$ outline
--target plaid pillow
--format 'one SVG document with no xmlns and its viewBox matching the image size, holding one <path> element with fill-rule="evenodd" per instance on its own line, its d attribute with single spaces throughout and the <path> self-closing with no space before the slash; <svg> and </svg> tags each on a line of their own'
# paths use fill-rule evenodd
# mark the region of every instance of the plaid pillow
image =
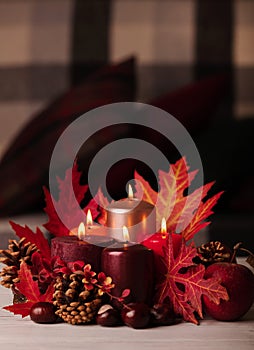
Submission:
<svg viewBox="0 0 254 350">
<path fill-rule="evenodd" d="M 31 121 L 18 135 L 4 155 L 0 164 L 0 212 L 1 216 L 8 215 L 14 215 L 43 208 L 44 203 L 43 199 L 42 186 L 48 184 L 48 171 L 50 159 L 53 149 L 59 137 L 68 125 L 80 115 L 96 107 L 111 103 L 134 100 L 135 98 L 135 60 L 132 58 L 116 65 L 109 65 L 100 69 L 90 76 L 80 85 L 75 87 L 52 103 L 49 107 L 34 117 Z"/>
<path fill-rule="evenodd" d="M 225 97 L 228 93 L 230 85 L 230 74 L 219 74 L 205 78 L 163 95 L 150 102 L 151 104 L 164 110 L 171 114 L 183 124 L 192 135 L 202 130 L 207 129 L 220 103 L 224 101 Z"/>
</svg>

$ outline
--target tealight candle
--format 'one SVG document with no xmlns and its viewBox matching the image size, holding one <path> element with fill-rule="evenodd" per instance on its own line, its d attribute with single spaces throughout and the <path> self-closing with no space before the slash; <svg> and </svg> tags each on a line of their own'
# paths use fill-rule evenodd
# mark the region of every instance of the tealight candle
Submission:
<svg viewBox="0 0 254 350">
<path fill-rule="evenodd" d="M 58 256 L 66 262 L 71 262 L 79 260 L 83 261 L 87 264 L 91 264 L 92 268 L 95 272 L 101 271 L 101 255 L 104 248 L 112 244 L 113 244 L 114 240 L 110 238 L 92 235 L 86 235 L 86 232 L 84 223 L 80 223 L 78 230 L 76 229 L 72 230 L 69 236 L 56 237 L 51 240 L 51 256 L 53 257 Z M 76 231 L 78 235 L 74 235 Z"/>
<path fill-rule="evenodd" d="M 124 226 L 128 227 L 130 237 L 130 241 L 135 242 L 140 242 L 145 239 L 148 234 L 156 231 L 156 218 L 155 209 L 153 205 L 145 201 L 140 200 L 134 197 L 132 189 L 129 184 L 129 193 L 128 198 L 113 202 L 107 207 L 107 220 L 106 225 L 109 227 L 110 235 L 116 239 L 121 238 L 122 232 L 122 227 Z"/>
<path fill-rule="evenodd" d="M 111 276 L 115 287 L 112 291 L 113 296 L 119 297 L 124 289 L 130 289 L 130 294 L 125 301 L 128 302 L 143 302 L 151 306 L 154 286 L 154 258 L 152 250 L 148 249 L 144 246 L 129 241 L 128 229 L 124 226 L 121 231 L 124 236 L 124 242 L 118 242 L 104 249 L 102 255 L 102 269 L 107 275 Z M 115 302 L 115 306 L 119 307 L 119 304 Z"/>
</svg>

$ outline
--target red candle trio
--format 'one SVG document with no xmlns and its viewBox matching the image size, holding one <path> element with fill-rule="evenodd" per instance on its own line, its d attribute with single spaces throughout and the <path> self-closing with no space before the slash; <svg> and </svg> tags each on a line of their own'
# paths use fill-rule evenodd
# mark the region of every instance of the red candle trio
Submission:
<svg viewBox="0 0 254 350">
<path fill-rule="evenodd" d="M 88 221 L 86 227 L 82 222 L 77 230 L 75 229 L 70 232 L 70 236 L 62 237 L 57 237 L 52 240 L 51 249 L 52 256 L 58 256 L 64 261 L 69 262 L 79 260 L 85 261 L 86 264 L 90 264 L 95 272 L 103 271 L 106 275 L 111 276 L 115 287 L 112 291 L 113 296 L 120 297 L 124 289 L 129 289 L 130 293 L 125 302 L 142 302 L 148 305 L 152 305 L 152 297 L 154 293 L 155 277 L 157 282 L 163 277 L 166 271 L 161 258 L 165 255 L 168 234 L 165 227 L 165 221 L 161 232 L 153 234 L 140 244 L 130 241 L 129 232 L 126 226 L 122 226 L 122 235 L 116 240 L 110 237 L 110 227 L 106 228 L 102 226 L 93 224 L 90 213 L 88 213 Z M 181 242 L 181 235 L 175 235 L 174 240 L 174 249 L 177 250 Z M 110 210 L 110 219 L 112 222 L 112 204 Z M 131 207 L 131 217 L 136 214 Z M 115 215 L 119 214 L 118 210 L 115 210 Z M 150 220 L 146 215 L 144 220 Z M 140 211 L 137 215 L 140 216 Z M 128 223 L 128 216 L 126 219 Z M 118 204 L 116 203 L 116 209 Z"/>
</svg>

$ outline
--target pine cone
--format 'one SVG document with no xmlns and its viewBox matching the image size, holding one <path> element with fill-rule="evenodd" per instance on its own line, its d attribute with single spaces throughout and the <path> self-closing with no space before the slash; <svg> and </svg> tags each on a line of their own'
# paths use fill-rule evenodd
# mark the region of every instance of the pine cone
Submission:
<svg viewBox="0 0 254 350">
<path fill-rule="evenodd" d="M 198 262 L 203 264 L 207 266 L 213 263 L 218 262 L 228 262 L 230 261 L 232 256 L 232 252 L 229 247 L 218 241 L 212 241 L 205 244 L 204 244 L 197 248 L 197 251 L 199 255 Z"/>
<path fill-rule="evenodd" d="M 81 271 L 77 271 L 70 275 L 65 274 L 56 278 L 56 282 L 54 286 L 55 289 L 54 294 L 54 304 L 57 308 L 56 314 L 60 317 L 66 322 L 70 324 L 77 325 L 83 324 L 90 323 L 96 319 L 97 312 L 101 305 L 102 301 L 101 296 L 99 296 L 96 287 L 92 290 L 89 291 L 85 289 L 84 284 L 82 281 L 83 277 L 79 272 Z"/>
<path fill-rule="evenodd" d="M 0 263 L 7 265 L 0 272 L 0 276 L 2 279 L 0 282 L 0 284 L 7 288 L 12 288 L 14 284 L 19 282 L 18 273 L 20 266 L 21 262 L 25 262 L 29 265 L 31 265 L 31 258 L 33 253 L 38 250 L 35 244 L 31 244 L 30 242 L 26 242 L 26 238 L 23 238 L 19 241 L 13 240 L 9 240 L 9 245 L 7 250 L 0 250 L 0 255 L 3 255 L 3 257 L 0 257 Z"/>
</svg>

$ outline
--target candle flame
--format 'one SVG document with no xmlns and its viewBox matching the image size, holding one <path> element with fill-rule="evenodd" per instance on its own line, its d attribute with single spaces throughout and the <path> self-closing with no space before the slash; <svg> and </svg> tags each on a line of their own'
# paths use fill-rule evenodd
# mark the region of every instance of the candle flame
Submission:
<svg viewBox="0 0 254 350">
<path fill-rule="evenodd" d="M 161 230 L 162 238 L 166 238 L 167 228 L 166 220 L 163 216 L 161 223 Z"/>
<path fill-rule="evenodd" d="M 83 222 L 81 222 L 78 228 L 78 238 L 81 239 L 85 236 L 86 233 L 85 226 Z"/>
<path fill-rule="evenodd" d="M 132 186 L 129 184 L 128 187 L 128 197 L 129 199 L 133 199 L 134 197 Z"/>
<path fill-rule="evenodd" d="M 124 241 L 128 242 L 130 240 L 128 228 L 125 226 L 123 226 L 123 235 Z"/>
<path fill-rule="evenodd" d="M 93 221 L 91 211 L 92 210 L 88 209 L 86 220 L 87 227 L 88 226 L 92 226 L 93 225 Z"/>
</svg>

